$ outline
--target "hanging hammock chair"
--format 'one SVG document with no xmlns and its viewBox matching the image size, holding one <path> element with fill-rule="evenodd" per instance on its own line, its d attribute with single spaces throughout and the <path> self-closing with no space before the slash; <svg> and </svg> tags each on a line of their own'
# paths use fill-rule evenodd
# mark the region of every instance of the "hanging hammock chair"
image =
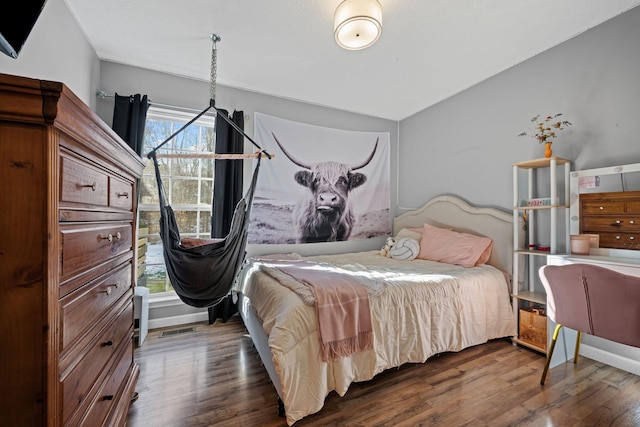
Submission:
<svg viewBox="0 0 640 427">
<path fill-rule="evenodd" d="M 167 273 L 176 293 L 185 304 L 195 307 L 213 307 L 227 296 L 245 259 L 248 223 L 261 160 L 262 156 L 273 157 L 266 152 L 229 119 L 226 113 L 216 108 L 215 103 L 216 42 L 220 40 L 219 36 L 211 33 L 210 37 L 213 42 L 211 76 L 211 92 L 210 105 L 168 138 L 146 155 L 153 161 L 159 195 L 160 217 L 160 234 L 163 245 L 163 252 Z M 257 158 L 251 183 L 245 195 L 236 205 L 228 234 L 223 239 L 195 239 L 181 238 L 173 209 L 168 205 L 157 158 L 164 157 L 232 159 Z M 255 153 L 246 155 L 241 154 L 185 155 L 158 155 L 157 150 L 167 143 L 211 109 L 219 113 L 217 117 L 226 120 L 231 127 L 245 137 L 259 150 Z"/>
</svg>

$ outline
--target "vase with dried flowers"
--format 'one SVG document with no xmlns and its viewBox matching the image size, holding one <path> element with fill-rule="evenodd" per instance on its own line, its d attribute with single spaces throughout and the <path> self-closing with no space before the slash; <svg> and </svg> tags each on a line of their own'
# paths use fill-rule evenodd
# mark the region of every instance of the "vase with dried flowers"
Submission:
<svg viewBox="0 0 640 427">
<path fill-rule="evenodd" d="M 537 124 L 535 127 L 536 133 L 531 136 L 541 144 L 545 144 L 545 157 L 548 158 L 552 156 L 552 151 L 551 146 L 553 139 L 557 137 L 559 132 L 572 124 L 568 121 L 557 118 L 563 115 L 561 112 L 553 115 L 547 115 L 544 119 L 540 120 L 541 115 L 539 114 L 533 117 L 530 121 Z M 528 135 L 527 132 L 522 132 L 517 136 L 524 136 Z"/>
</svg>

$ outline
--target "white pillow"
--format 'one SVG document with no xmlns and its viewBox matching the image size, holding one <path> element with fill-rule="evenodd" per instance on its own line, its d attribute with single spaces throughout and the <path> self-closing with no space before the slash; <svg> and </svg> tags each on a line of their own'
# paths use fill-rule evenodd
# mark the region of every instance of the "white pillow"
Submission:
<svg viewBox="0 0 640 427">
<path fill-rule="evenodd" d="M 400 240 L 400 239 L 409 237 L 414 239 L 418 241 L 419 243 L 422 238 L 422 233 L 423 229 L 421 228 L 404 228 L 399 231 L 395 237 L 396 241 Z"/>
<path fill-rule="evenodd" d="M 420 244 L 417 240 L 412 238 L 406 237 L 399 240 L 393 245 L 389 251 L 390 258 L 401 260 L 412 260 L 416 258 L 419 253 L 420 249 Z"/>
</svg>

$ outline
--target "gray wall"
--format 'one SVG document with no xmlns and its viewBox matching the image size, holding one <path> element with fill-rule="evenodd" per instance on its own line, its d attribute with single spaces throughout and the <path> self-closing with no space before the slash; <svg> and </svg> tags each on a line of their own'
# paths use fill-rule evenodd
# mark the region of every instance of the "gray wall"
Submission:
<svg viewBox="0 0 640 427">
<path fill-rule="evenodd" d="M 512 163 L 543 157 L 544 147 L 529 137 L 516 137 L 520 132 L 532 130 L 529 119 L 537 114 L 552 114 L 560 111 L 574 125 L 562 132 L 553 145 L 554 155 L 572 160 L 572 170 L 640 162 L 640 48 L 640 6 L 607 22 L 438 104 L 402 121 L 400 127 L 398 203 L 400 207 L 416 207 L 436 195 L 444 193 L 457 194 L 475 204 L 512 209 Z"/>
<path fill-rule="evenodd" d="M 615 18 L 426 110 L 400 122 L 398 212 L 419 206 L 431 197 L 441 194 L 457 194 L 474 204 L 492 206 L 510 210 L 513 206 L 512 164 L 542 157 L 544 147 L 529 137 L 516 137 L 520 132 L 532 130 L 529 119 L 537 114 L 547 115 L 561 112 L 573 125 L 562 132 L 553 145 L 554 155 L 572 160 L 572 171 L 640 162 L 640 6 Z M 619 346 L 586 335 L 582 341 L 593 348 L 623 354 Z M 547 184 L 542 178 L 538 185 Z"/>
<path fill-rule="evenodd" d="M 94 110 L 96 105 L 95 93 L 99 80 L 100 60 L 82 32 L 63 0 L 48 0 L 19 54 L 17 60 L 0 53 L 0 73 L 11 74 L 40 79 L 63 82 L 81 99 Z"/>
</svg>

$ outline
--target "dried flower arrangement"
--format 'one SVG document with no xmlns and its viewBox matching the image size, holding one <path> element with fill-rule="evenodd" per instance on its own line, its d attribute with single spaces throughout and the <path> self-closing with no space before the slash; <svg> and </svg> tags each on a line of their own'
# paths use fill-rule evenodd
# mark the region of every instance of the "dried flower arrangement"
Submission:
<svg viewBox="0 0 640 427">
<path fill-rule="evenodd" d="M 530 135 L 541 144 L 551 142 L 553 138 L 557 138 L 558 132 L 573 124 L 568 121 L 559 119 L 557 118 L 563 114 L 561 113 L 556 113 L 558 114 L 546 116 L 543 120 L 538 121 L 542 115 L 538 114 L 529 121 L 533 122 L 537 122 L 535 129 L 536 129 L 536 134 Z M 528 135 L 527 132 L 522 132 L 517 136 L 524 136 Z"/>
</svg>

